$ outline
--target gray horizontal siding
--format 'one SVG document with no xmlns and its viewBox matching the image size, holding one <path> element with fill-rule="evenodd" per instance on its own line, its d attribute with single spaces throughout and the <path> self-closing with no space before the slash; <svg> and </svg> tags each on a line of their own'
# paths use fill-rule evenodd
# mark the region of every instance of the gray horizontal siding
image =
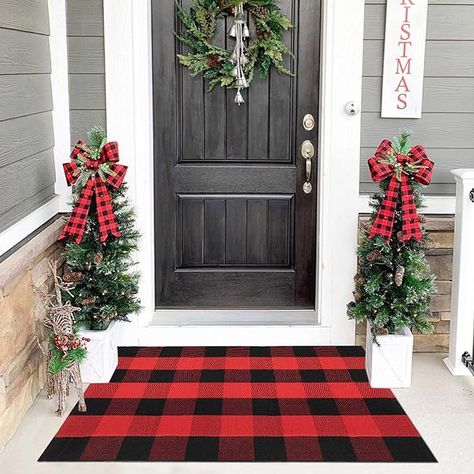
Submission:
<svg viewBox="0 0 474 474">
<path fill-rule="evenodd" d="M 2 198 L 0 201 L 0 215 L 6 212 L 12 208 L 18 203 L 28 199 L 54 184 L 54 162 L 52 149 L 36 154 L 32 157 L 12 163 L 0 169 L 0 194 Z M 18 185 L 22 182 L 22 186 Z"/>
<path fill-rule="evenodd" d="M 435 164 L 435 171 L 431 185 L 427 190 L 428 194 L 454 194 L 454 181 L 449 171 L 458 167 L 473 167 L 474 161 L 474 0 L 429 0 L 423 105 L 423 115 L 421 119 L 384 119 L 380 118 L 381 104 L 386 0 L 366 0 L 365 22 L 362 108 L 361 164 L 360 179 L 362 192 L 370 192 L 378 188 L 370 179 L 367 167 L 366 159 L 372 155 L 376 146 L 384 138 L 390 138 L 402 128 L 413 129 L 415 142 L 424 144 Z"/>
<path fill-rule="evenodd" d="M 8 75 L 0 76 L 0 92 L 1 98 L 0 121 L 17 117 L 30 115 L 52 110 L 52 106 L 51 85 L 50 76 L 45 73 L 40 75 Z"/>
<path fill-rule="evenodd" d="M 105 100 L 105 80 L 103 74 L 70 74 L 69 79 L 70 103 L 70 110 L 92 110 L 96 109 L 105 110 L 106 105 Z"/>
<path fill-rule="evenodd" d="M 99 125 L 105 127 L 106 121 L 106 114 L 105 110 L 70 110 L 71 134 L 71 140 L 72 144 L 76 143 L 79 139 L 85 140 L 88 129 L 89 130 L 93 127 Z"/>
<path fill-rule="evenodd" d="M 472 41 L 432 41 L 426 43 L 425 64 L 425 77 L 474 77 L 474 50 Z M 363 76 L 382 76 L 383 70 L 383 58 L 384 44 L 383 40 L 366 40 L 364 46 Z"/>
<path fill-rule="evenodd" d="M 390 137 L 403 128 L 409 128 L 415 131 L 414 139 L 429 148 L 474 148 L 474 114 L 454 114 L 424 113 L 422 119 L 400 119 L 380 120 L 380 113 L 364 113 L 362 119 L 362 128 L 364 132 L 362 136 L 361 145 L 367 147 L 376 146 L 381 142 L 380 137 Z"/>
<path fill-rule="evenodd" d="M 55 191 L 54 184 L 44 189 L 38 193 L 17 203 L 15 207 L 2 214 L 0 222 L 0 232 L 1 232 L 30 214 L 34 210 L 40 207 L 50 201 Z"/>
<path fill-rule="evenodd" d="M 45 150 L 54 146 L 52 121 L 51 111 L 13 119 L 0 122 L 0 168 L 9 164 L 23 159 Z"/>
<path fill-rule="evenodd" d="M 50 74 L 51 68 L 49 46 L 49 38 L 46 36 L 27 32 L 5 29 L 0 29 L 0 74 Z M 0 9 L 1 16 L 3 9 Z"/>
<path fill-rule="evenodd" d="M 49 35 L 50 31 L 49 27 L 48 6 L 47 1 L 41 0 L 2 0 L 0 3 L 1 7 L 0 20 L 0 28 L 12 29 L 27 32 Z"/>
<path fill-rule="evenodd" d="M 103 27 L 103 0 L 66 0 L 66 5 L 68 44 L 69 84 L 71 144 L 75 143 L 78 139 L 85 139 L 87 131 L 91 128 L 98 125 L 105 127 L 106 123 L 105 78 L 105 69 Z"/>
<path fill-rule="evenodd" d="M 0 0 L 0 196 L 0 232 L 12 225 L 53 197 L 55 179 L 53 149 L 54 144 L 52 120 L 51 65 L 49 46 L 49 31 L 48 0 Z"/>
<path fill-rule="evenodd" d="M 446 4 L 430 5 L 427 27 L 427 40 L 474 40 L 474 12 L 472 6 L 463 4 L 457 5 L 450 4 Z M 385 4 L 366 5 L 365 22 L 365 39 L 383 39 L 385 30 Z"/>
<path fill-rule="evenodd" d="M 426 77 L 424 81 L 423 109 L 425 113 L 474 113 L 474 78 L 464 78 L 460 77 L 452 78 L 448 77 L 440 78 L 432 78 Z M 362 99 L 363 112 L 380 112 L 381 108 L 381 99 L 382 77 L 365 77 L 363 85 L 363 101 Z"/>
<path fill-rule="evenodd" d="M 67 0 L 67 30 L 69 36 L 94 37 L 94 36 L 103 37 L 103 6 L 101 0 Z"/>
<path fill-rule="evenodd" d="M 97 37 L 69 37 L 68 40 L 69 64 L 69 72 L 73 74 L 85 74 L 89 73 L 104 74 L 105 70 L 104 49 L 104 42 L 103 38 Z"/>
</svg>

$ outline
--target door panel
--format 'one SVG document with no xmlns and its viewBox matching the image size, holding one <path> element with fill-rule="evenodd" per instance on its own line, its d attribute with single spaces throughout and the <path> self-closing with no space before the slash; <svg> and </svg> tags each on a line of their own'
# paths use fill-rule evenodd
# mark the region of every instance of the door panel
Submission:
<svg viewBox="0 0 474 474">
<path fill-rule="evenodd" d="M 268 79 L 256 78 L 244 95 L 246 103 L 239 107 L 233 103 L 235 91 L 219 88 L 208 94 L 206 81 L 201 77 L 192 77 L 177 61 L 176 54 L 184 51 L 172 32 L 178 28 L 175 1 L 152 0 L 154 84 L 155 153 L 156 305 L 160 307 L 267 308 L 283 307 L 314 308 L 316 228 L 316 175 L 312 173 L 313 192 L 307 196 L 302 190 L 305 179 L 305 161 L 301 158 L 300 147 L 304 140 L 317 141 L 317 128 L 307 132 L 302 125 L 303 115 L 310 113 L 317 117 L 318 103 L 320 1 L 311 0 L 279 0 L 280 7 L 297 27 L 285 34 L 284 40 L 296 57 L 288 61 L 287 66 L 296 73 L 294 77 L 283 76 L 272 70 Z M 220 20 L 213 42 L 231 49 L 233 40 L 226 35 L 232 19 Z M 255 27 L 250 21 L 251 34 L 255 38 Z M 188 8 L 191 0 L 183 0 L 183 5 Z M 318 165 L 313 157 L 313 171 Z"/>
<path fill-rule="evenodd" d="M 187 195 L 178 195 L 178 268 L 193 268 L 218 266 L 225 267 L 238 265 L 240 267 L 281 267 L 290 268 L 293 257 L 292 253 L 293 245 L 292 237 L 293 223 L 293 196 L 271 196 L 209 195 L 205 196 Z"/>
</svg>

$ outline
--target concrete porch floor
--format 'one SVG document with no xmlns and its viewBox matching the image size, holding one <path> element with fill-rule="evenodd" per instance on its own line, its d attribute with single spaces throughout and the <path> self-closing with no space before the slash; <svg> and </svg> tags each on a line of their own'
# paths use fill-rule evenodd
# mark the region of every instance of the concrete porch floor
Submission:
<svg viewBox="0 0 474 474">
<path fill-rule="evenodd" d="M 274 463 L 270 464 L 194 463 L 73 463 L 37 463 L 36 461 L 64 420 L 54 415 L 55 402 L 47 400 L 43 391 L 24 419 L 15 436 L 5 447 L 0 456 L 0 472 L 7 474 L 47 474 L 64 473 L 68 468 L 79 474 L 97 473 L 138 474 L 144 473 L 179 474 L 191 473 L 196 474 L 243 474 L 256 473 L 260 474 L 313 473 L 346 473 L 350 468 L 351 474 L 366 473 L 400 473 L 419 474 L 441 473 L 474 474 L 474 377 L 452 377 L 442 361 L 444 354 L 414 354 L 413 388 L 406 390 L 394 390 L 395 394 L 439 461 L 438 465 L 394 464 L 342 464 Z M 72 390 L 68 402 L 68 413 L 76 401 Z"/>
</svg>

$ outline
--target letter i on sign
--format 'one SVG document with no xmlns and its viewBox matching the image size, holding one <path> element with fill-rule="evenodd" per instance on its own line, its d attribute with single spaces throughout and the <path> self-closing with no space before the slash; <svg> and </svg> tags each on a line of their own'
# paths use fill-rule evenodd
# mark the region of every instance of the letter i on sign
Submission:
<svg viewBox="0 0 474 474">
<path fill-rule="evenodd" d="M 420 118 L 422 114 L 424 64 L 428 0 L 387 0 L 386 25 L 384 53 L 384 59 L 382 101 L 381 117 L 406 118 Z"/>
</svg>

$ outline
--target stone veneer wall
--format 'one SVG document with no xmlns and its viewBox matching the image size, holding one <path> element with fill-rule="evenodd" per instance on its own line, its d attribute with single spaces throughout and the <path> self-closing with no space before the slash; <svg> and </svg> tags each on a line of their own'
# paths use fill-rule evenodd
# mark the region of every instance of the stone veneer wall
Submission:
<svg viewBox="0 0 474 474">
<path fill-rule="evenodd" d="M 36 335 L 41 326 L 35 319 L 41 314 L 42 308 L 36 295 L 33 294 L 32 284 L 50 288 L 53 280 L 47 263 L 51 260 L 57 260 L 59 265 L 63 264 L 62 245 L 56 240 L 63 221 L 59 218 L 0 263 L 0 449 L 14 434 L 21 420 L 45 384 L 46 368 L 46 361 L 38 346 Z M 44 329 L 40 334 L 45 334 Z"/>
<path fill-rule="evenodd" d="M 426 216 L 425 228 L 429 233 L 432 240 L 427 255 L 431 268 L 437 279 L 437 292 L 432 299 L 432 307 L 433 315 L 431 319 L 435 328 L 433 334 L 427 335 L 414 332 L 414 352 L 447 352 L 449 344 L 450 313 L 452 278 L 453 245 L 454 231 L 454 216 Z M 365 345 L 366 323 L 356 325 L 356 344 Z M 364 216 L 360 218 L 361 223 L 367 222 L 368 218 Z"/>
</svg>

